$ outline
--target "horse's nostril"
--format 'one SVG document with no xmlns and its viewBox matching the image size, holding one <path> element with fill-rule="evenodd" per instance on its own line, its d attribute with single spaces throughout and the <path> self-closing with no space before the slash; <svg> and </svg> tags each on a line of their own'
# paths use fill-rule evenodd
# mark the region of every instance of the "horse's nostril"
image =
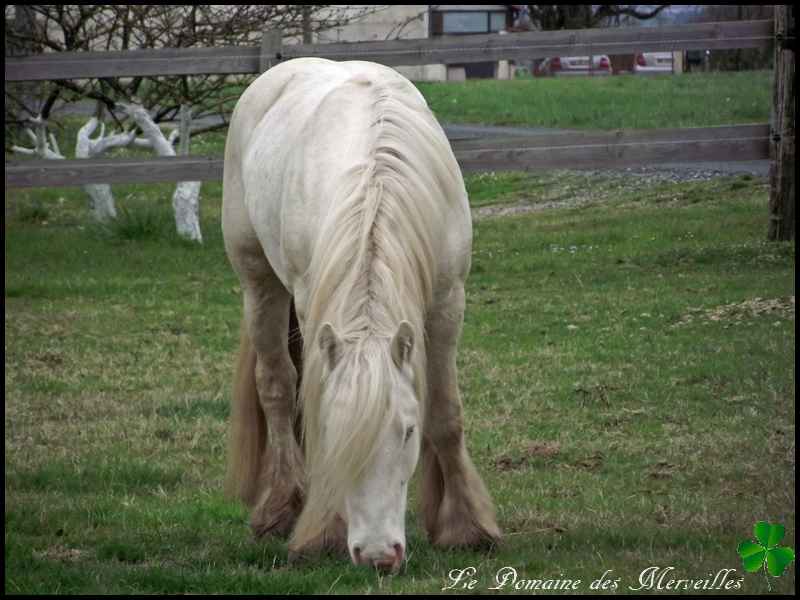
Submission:
<svg viewBox="0 0 800 600">
<path fill-rule="evenodd" d="M 361 547 L 356 544 L 352 546 L 352 552 L 353 562 L 357 565 L 361 563 Z"/>
</svg>

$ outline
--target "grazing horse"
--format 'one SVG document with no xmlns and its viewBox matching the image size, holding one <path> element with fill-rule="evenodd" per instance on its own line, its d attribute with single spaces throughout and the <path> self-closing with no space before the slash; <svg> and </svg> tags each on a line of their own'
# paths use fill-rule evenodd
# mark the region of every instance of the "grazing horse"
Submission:
<svg viewBox="0 0 800 600">
<path fill-rule="evenodd" d="M 397 571 L 405 555 L 405 515 L 408 484 L 422 453 L 421 501 L 424 524 L 433 544 L 445 546 L 479 545 L 500 539 L 492 502 L 465 448 L 461 402 L 457 385 L 456 353 L 465 307 L 464 284 L 469 271 L 472 233 L 470 210 L 461 174 L 445 135 L 416 88 L 394 70 L 372 63 L 302 58 L 281 63 L 258 78 L 240 97 L 231 120 L 225 152 L 222 222 L 226 252 L 242 284 L 244 313 L 230 427 L 227 489 L 251 507 L 251 525 L 256 536 L 290 534 L 290 554 L 346 545 L 353 562 Z M 290 315 L 293 305 L 303 342 L 301 373 L 290 355 Z M 302 420 L 302 431 L 295 431 L 296 419 Z"/>
</svg>

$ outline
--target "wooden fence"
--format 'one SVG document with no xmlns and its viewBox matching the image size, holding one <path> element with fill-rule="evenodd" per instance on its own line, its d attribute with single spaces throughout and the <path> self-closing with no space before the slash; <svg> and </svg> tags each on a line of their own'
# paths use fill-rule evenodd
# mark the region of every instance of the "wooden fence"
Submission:
<svg viewBox="0 0 800 600">
<path fill-rule="evenodd" d="M 625 130 L 594 132 L 581 132 L 467 140 L 456 140 L 450 143 L 463 171 L 492 171 L 567 168 L 581 169 L 626 167 L 631 165 L 665 161 L 678 162 L 712 160 L 719 161 L 757 160 L 769 157 L 769 125 L 753 125 L 653 130 Z M 6 186 L 11 187 L 27 187 L 77 185 L 89 183 L 138 183 L 186 180 L 218 180 L 222 178 L 223 158 L 190 156 L 176 158 L 48 160 L 40 159 L 6 163 Z"/>
<path fill-rule="evenodd" d="M 548 31 L 373 42 L 283 45 L 279 33 L 267 32 L 261 45 L 256 47 L 191 48 L 97 52 L 77 52 L 49 53 L 25 57 L 6 57 L 5 82 L 20 81 L 114 77 L 260 73 L 270 64 L 298 57 L 318 57 L 336 60 L 368 60 L 391 66 L 409 66 L 425 64 L 481 62 L 503 60 L 528 60 L 558 56 L 621 54 L 650 51 L 709 50 L 768 47 L 774 41 L 774 23 L 770 20 L 694 24 L 653 28 L 622 28 Z"/>
<path fill-rule="evenodd" d="M 5 82 L 77 78 L 258 73 L 281 61 L 308 55 L 339 60 L 369 60 L 393 66 L 445 63 L 458 65 L 469 62 L 541 58 L 562 55 L 587 55 L 703 49 L 770 48 L 775 38 L 773 21 L 746 21 L 649 28 L 600 29 L 465 36 L 431 39 L 352 43 L 283 45 L 279 32 L 265 32 L 260 47 L 162 49 L 119 52 L 50 53 L 25 57 L 5 58 Z M 671 161 L 748 160 L 769 158 L 769 125 L 759 125 L 639 131 L 584 132 L 456 141 L 452 145 L 463 170 L 527 170 L 549 168 L 580 168 L 621 167 Z M 222 158 L 189 156 L 183 157 L 136 159 L 30 160 L 6 162 L 5 175 L 6 187 L 26 187 L 135 182 L 221 179 Z"/>
</svg>

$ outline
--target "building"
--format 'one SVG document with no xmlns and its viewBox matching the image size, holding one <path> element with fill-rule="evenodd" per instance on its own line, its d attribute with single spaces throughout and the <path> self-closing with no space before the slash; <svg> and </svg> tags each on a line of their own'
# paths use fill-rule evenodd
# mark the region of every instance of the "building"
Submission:
<svg viewBox="0 0 800 600">
<path fill-rule="evenodd" d="M 374 9 L 347 24 L 318 34 L 314 39 L 314 43 L 338 42 L 345 41 L 354 42 L 377 41 L 396 39 L 421 39 L 449 36 L 461 36 L 478 34 L 499 33 L 507 30 L 512 24 L 512 5 L 375 5 Z M 511 75 L 507 60 L 481 63 L 457 64 L 436 64 L 398 68 L 407 78 L 418 81 L 432 81 L 463 80 L 467 78 L 492 78 L 507 79 Z M 362 5 L 355 10 L 364 11 Z"/>
</svg>

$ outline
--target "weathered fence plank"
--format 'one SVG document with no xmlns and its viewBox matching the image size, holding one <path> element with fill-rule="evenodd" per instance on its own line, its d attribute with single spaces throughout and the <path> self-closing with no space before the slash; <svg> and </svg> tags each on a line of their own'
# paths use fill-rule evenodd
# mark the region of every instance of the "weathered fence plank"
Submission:
<svg viewBox="0 0 800 600">
<path fill-rule="evenodd" d="M 773 43 L 773 21 L 751 21 L 695 24 L 654 28 L 613 28 L 444 37 L 428 39 L 346 43 L 280 45 L 272 38 L 265 47 L 237 47 L 140 50 L 120 52 L 81 52 L 49 53 L 26 57 L 5 58 L 5 81 L 72 79 L 111 77 L 260 73 L 265 59 L 272 61 L 272 54 L 280 54 L 280 61 L 307 55 L 338 60 L 369 60 L 392 66 L 443 63 L 464 63 L 503 60 L 528 60 L 552 56 L 609 54 L 700 49 L 763 48 Z"/>
<path fill-rule="evenodd" d="M 137 159 L 108 158 L 104 159 L 46 160 L 39 159 L 6 162 L 5 171 L 5 184 L 7 188 L 18 187 L 74 186 L 89 183 L 141 183 L 221 180 L 223 170 L 223 159 L 210 157 L 181 156 Z"/>
<path fill-rule="evenodd" d="M 97 52 L 68 52 L 39 54 L 22 58 L 7 58 L 5 62 L 5 81 L 80 79 L 103 77 L 162 76 L 213 74 L 247 74 L 260 72 L 261 47 L 219 47 L 215 48 L 195 48 L 140 50 Z"/>
<path fill-rule="evenodd" d="M 752 124 L 746 125 L 658 129 L 583 130 L 508 136 L 491 138 L 487 137 L 455 140 L 451 142 L 453 149 L 457 151 L 536 147 L 570 147 L 590 145 L 620 145 L 630 143 L 653 143 L 719 141 L 734 139 L 754 139 L 767 140 L 770 132 L 768 124 Z"/>
<path fill-rule="evenodd" d="M 536 170 L 558 168 L 616 168 L 663 162 L 720 160 L 728 161 L 765 159 L 769 157 L 769 125 L 752 125 L 683 129 L 598 132 L 583 132 L 458 141 L 453 142 L 454 153 L 464 171 L 496 170 Z M 197 157 L 175 157 L 169 158 L 135 159 L 27 160 L 6 163 L 6 187 L 70 186 L 91 183 L 135 183 L 192 180 L 218 180 L 222 178 L 223 158 Z"/>
<path fill-rule="evenodd" d="M 766 159 L 768 155 L 768 137 L 653 142 L 648 141 L 536 147 L 532 146 L 501 149 L 495 148 L 454 151 L 463 171 L 533 171 L 558 168 L 569 169 L 620 168 L 643 165 L 676 162 L 729 161 Z"/>
<path fill-rule="evenodd" d="M 647 51 L 667 51 L 701 49 L 761 48 L 768 47 L 773 38 L 773 24 L 770 20 L 695 24 L 652 28 L 618 28 L 525 32 L 508 34 L 457 36 L 430 39 L 284 46 L 282 52 L 285 59 L 303 56 L 315 56 L 338 60 L 369 60 L 392 66 L 444 63 L 462 63 L 505 60 L 527 60 L 557 56 L 565 56 L 632 53 Z"/>
<path fill-rule="evenodd" d="M 529 59 L 559 55 L 610 54 L 647 51 L 768 47 L 773 41 L 774 24 L 771 20 L 696 24 L 651 28 L 627 28 L 519 33 L 503 35 L 453 36 L 433 39 L 354 43 L 282 45 L 279 34 L 266 33 L 259 47 L 164 49 L 114 52 L 50 53 L 20 58 L 6 58 L 5 81 L 16 81 L 76 78 L 258 73 L 282 60 L 303 56 L 316 56 L 340 60 L 355 59 L 376 61 L 391 66 L 436 63 L 461 63 L 507 59 Z M 457 141 L 452 144 L 463 170 L 625 167 L 656 162 L 765 159 L 769 157 L 769 130 L 766 124 L 730 127 L 600 132 L 582 132 Z M 177 157 L 151 159 L 31 160 L 6 162 L 6 187 L 70 186 L 91 183 L 135 183 L 190 180 L 214 180 L 222 177 L 222 158 Z"/>
<path fill-rule="evenodd" d="M 794 6 L 776 5 L 775 12 L 775 32 L 778 43 L 775 50 L 775 83 L 773 97 L 771 148 L 773 162 L 771 166 L 770 181 L 769 220 L 767 236 L 770 241 L 791 240 L 795 238 L 796 214 L 796 168 L 795 125 L 796 113 L 795 86 L 795 62 L 796 42 Z"/>
<path fill-rule="evenodd" d="M 282 60 L 282 34 L 280 30 L 271 29 L 263 32 L 259 60 L 259 72 L 264 72 Z"/>
</svg>

